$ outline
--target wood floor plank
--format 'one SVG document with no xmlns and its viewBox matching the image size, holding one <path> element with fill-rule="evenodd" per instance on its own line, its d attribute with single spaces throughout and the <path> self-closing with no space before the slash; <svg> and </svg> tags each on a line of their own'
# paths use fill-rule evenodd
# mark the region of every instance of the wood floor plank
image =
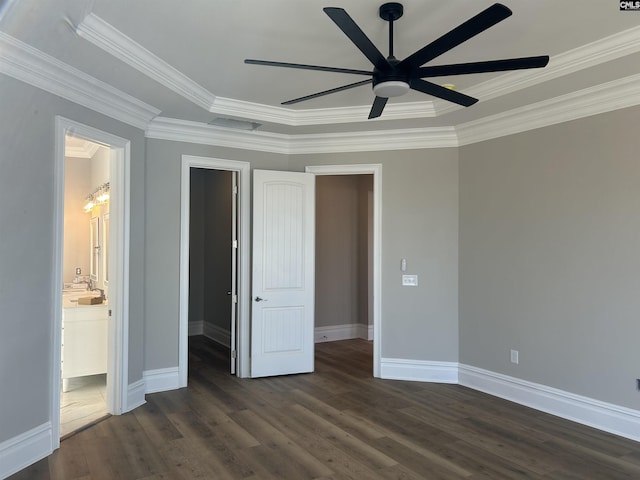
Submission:
<svg viewBox="0 0 640 480">
<path fill-rule="evenodd" d="M 260 451 L 261 455 L 270 452 L 273 460 L 280 459 L 271 466 L 278 469 L 275 473 L 281 473 L 284 468 L 280 463 L 285 463 L 287 469 L 295 468 L 306 478 L 313 478 L 333 474 L 332 470 L 311 454 L 303 449 L 279 429 L 274 427 L 261 416 L 250 410 L 242 410 L 230 416 L 238 423 L 253 434 L 260 443 L 260 446 L 251 448 L 255 451 Z"/>
<path fill-rule="evenodd" d="M 328 466 L 336 473 L 330 477 L 362 479 L 373 479 L 378 478 L 378 471 L 374 466 L 353 457 L 338 443 L 327 437 L 327 433 L 310 427 L 305 421 L 304 416 L 292 415 L 285 411 L 272 409 L 269 413 L 269 418 L 286 429 L 291 439 Z"/>
<path fill-rule="evenodd" d="M 229 350 L 203 337 L 190 337 L 189 388 L 146 395 L 147 403 L 130 413 L 106 419 L 62 441 L 60 450 L 13 476 L 10 480 L 174 480 L 178 479 L 317 480 L 416 480 L 640 480 L 640 443 L 590 428 L 457 385 L 383 380 L 372 378 L 372 343 L 362 339 L 316 344 L 316 373 L 257 379 L 240 379 L 229 374 Z"/>
</svg>

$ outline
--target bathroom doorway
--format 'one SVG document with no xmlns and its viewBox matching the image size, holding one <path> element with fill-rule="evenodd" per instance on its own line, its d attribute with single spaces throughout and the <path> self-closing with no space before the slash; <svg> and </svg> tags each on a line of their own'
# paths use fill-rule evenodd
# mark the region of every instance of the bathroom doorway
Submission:
<svg viewBox="0 0 640 480">
<path fill-rule="evenodd" d="M 107 405 L 108 325 L 108 305 L 110 280 L 108 255 L 110 223 L 110 148 L 88 140 L 70 135 L 65 135 L 63 260 L 62 321 L 60 407 L 60 437 L 63 438 L 110 414 Z"/>
<path fill-rule="evenodd" d="M 130 141 L 57 115 L 55 123 L 55 166 L 53 215 L 55 260 L 53 272 L 54 302 L 52 329 L 50 412 L 53 449 L 58 448 L 61 435 L 61 388 L 72 390 L 80 377 L 94 377 L 95 383 L 105 383 L 101 399 L 108 414 L 121 414 L 144 402 L 141 392 L 128 386 L 129 300 L 130 162 Z M 95 173 L 91 181 L 76 186 L 77 192 L 66 191 L 71 184 L 66 177 L 68 167 L 72 176 L 72 161 L 65 158 L 77 158 L 75 163 L 84 167 L 86 178 L 90 178 L 91 163 L 73 148 L 86 148 L 96 151 L 89 156 L 102 155 L 102 174 Z M 65 215 L 65 206 L 79 202 L 73 214 L 83 226 L 84 238 L 76 239 L 69 235 L 65 236 L 70 218 Z M 84 355 L 89 349 L 101 362 Z M 99 207 L 87 205 L 89 200 L 94 201 Z M 97 328 L 102 329 L 100 335 L 94 334 Z M 106 355 L 106 371 L 103 363 Z"/>
</svg>

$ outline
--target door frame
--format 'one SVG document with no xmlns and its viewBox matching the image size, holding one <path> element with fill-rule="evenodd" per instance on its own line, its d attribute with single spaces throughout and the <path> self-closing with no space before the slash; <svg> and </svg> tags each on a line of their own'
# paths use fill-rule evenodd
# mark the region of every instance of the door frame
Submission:
<svg viewBox="0 0 640 480">
<path fill-rule="evenodd" d="M 238 253 L 237 276 L 238 280 L 237 341 L 237 376 L 242 378 L 250 376 L 250 339 L 249 324 L 250 298 L 250 163 L 209 157 L 182 155 L 181 166 L 180 263 L 179 298 L 179 363 L 178 367 L 179 387 L 186 387 L 188 382 L 188 343 L 189 291 L 189 249 L 190 241 L 189 234 L 190 220 L 190 168 L 212 169 L 238 172 Z"/>
<path fill-rule="evenodd" d="M 373 373 L 374 377 L 381 378 L 381 333 L 382 329 L 381 306 L 381 249 L 382 243 L 381 239 L 382 181 L 382 164 L 353 164 L 351 165 L 334 165 L 306 166 L 304 171 L 318 175 L 352 175 L 373 174 L 373 180 L 373 293 Z"/>
<path fill-rule="evenodd" d="M 130 219 L 130 141 L 103 131 L 60 116 L 55 116 L 54 192 L 53 292 L 54 303 L 53 322 L 53 344 L 51 362 L 51 387 L 50 412 L 53 448 L 58 448 L 60 444 L 60 407 L 61 355 L 63 268 L 64 205 L 65 173 L 65 138 L 67 134 L 106 146 L 110 149 L 110 236 L 112 241 L 109 246 L 111 261 L 110 278 L 117 279 L 109 290 L 109 308 L 114 313 L 108 325 L 107 396 L 107 407 L 110 413 L 118 415 L 128 410 L 129 281 Z"/>
</svg>

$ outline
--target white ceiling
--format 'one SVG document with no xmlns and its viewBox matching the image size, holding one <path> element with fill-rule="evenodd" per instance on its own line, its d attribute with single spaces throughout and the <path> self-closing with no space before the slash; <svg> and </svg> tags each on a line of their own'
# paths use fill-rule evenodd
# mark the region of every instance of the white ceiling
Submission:
<svg viewBox="0 0 640 480">
<path fill-rule="evenodd" d="M 433 65 L 549 54 L 551 61 L 545 69 L 505 73 L 469 75 L 432 79 L 439 84 L 454 83 L 459 91 L 480 99 L 473 107 L 463 108 L 414 92 L 390 100 L 380 120 L 366 120 L 374 95 L 368 85 L 283 108 L 280 102 L 364 79 L 360 76 L 249 65 L 242 63 L 247 58 L 370 70 L 370 63 L 322 11 L 325 6 L 342 6 L 386 56 L 389 25 L 378 17 L 378 7 L 384 1 L 356 0 L 333 2 L 314 0 L 184 0 L 180 2 L 161 0 L 0 0 L 0 31 L 157 109 L 160 117 L 206 123 L 219 116 L 245 119 L 261 123 L 260 131 L 292 135 L 312 133 L 354 132 L 471 125 L 489 118 L 505 118 L 538 106 L 566 105 L 573 96 L 594 91 L 603 92 L 636 82 L 635 75 L 640 75 L 640 12 L 622 12 L 617 0 L 503 0 L 514 15 L 429 63 Z M 402 59 L 494 3 L 489 0 L 403 0 L 404 16 L 395 23 L 395 56 Z"/>
</svg>

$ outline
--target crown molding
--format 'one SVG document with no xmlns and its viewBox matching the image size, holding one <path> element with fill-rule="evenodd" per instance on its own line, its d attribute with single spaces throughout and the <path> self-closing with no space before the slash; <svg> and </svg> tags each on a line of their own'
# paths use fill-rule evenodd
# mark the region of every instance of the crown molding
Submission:
<svg viewBox="0 0 640 480">
<path fill-rule="evenodd" d="M 244 132 L 158 116 L 159 110 L 44 53 L 0 31 L 0 72 L 48 92 L 140 129 L 146 129 L 146 137 L 284 154 L 326 153 L 456 147 L 615 110 L 640 105 L 640 75 L 631 76 L 453 127 L 449 127 L 322 134 L 287 135 L 256 131 Z M 640 35 L 640 27 L 622 33 L 609 43 L 609 48 L 592 49 L 591 65 L 599 59 L 628 54 L 613 46 L 621 39 L 631 40 L 634 35 Z M 268 116 L 272 108 L 228 99 L 220 99 L 220 107 L 259 111 Z M 345 109 L 326 109 L 326 119 Z M 640 45 L 637 40 L 633 45 L 627 45 L 626 52 L 635 51 Z M 314 110 L 308 111 L 300 115 L 313 115 Z M 578 56 L 574 56 L 574 63 L 578 62 Z M 417 109 L 421 104 L 411 104 Z M 582 64 L 588 63 L 585 56 Z"/>
<path fill-rule="evenodd" d="M 0 31 L 0 72 L 38 88 L 130 125 L 144 130 L 151 119 L 160 114 L 159 110 L 36 49 Z"/>
<path fill-rule="evenodd" d="M 518 133 L 629 107 L 640 105 L 640 74 L 627 77 L 526 106 L 459 125 L 456 129 L 460 146 Z"/>
<path fill-rule="evenodd" d="M 65 157 L 82 158 L 87 159 L 91 159 L 95 154 L 101 146 L 93 142 L 83 140 L 77 145 L 70 145 L 68 141 L 65 144 Z"/>
<path fill-rule="evenodd" d="M 76 28 L 77 33 L 83 38 L 159 83 L 204 109 L 209 110 L 216 96 L 130 38 L 96 15 L 90 12 Z"/>
<path fill-rule="evenodd" d="M 149 125 L 146 132 L 147 138 L 184 142 L 282 154 L 300 154 L 376 151 L 457 147 L 458 143 L 454 127 L 447 127 L 378 131 L 321 134 L 289 135 L 255 131 L 242 131 L 213 126 L 201 123 L 163 117 L 156 117 Z"/>
<path fill-rule="evenodd" d="M 436 127 L 434 128 L 421 128 L 375 131 L 322 134 L 293 135 L 290 139 L 290 154 L 336 153 L 422 149 L 458 147 L 458 142 L 455 127 Z"/>
<path fill-rule="evenodd" d="M 373 122 L 383 120 L 390 120 L 416 118 L 435 117 L 436 113 L 433 101 L 403 103 L 390 103 L 385 107 L 384 118 L 378 118 L 371 120 L 366 120 L 371 109 L 371 105 L 345 107 L 293 110 L 288 108 L 271 106 L 222 97 L 216 97 L 210 111 L 221 115 L 248 118 L 258 121 L 294 126 L 350 123 L 361 122 Z"/>
<path fill-rule="evenodd" d="M 147 138 L 199 144 L 283 154 L 288 154 L 290 137 L 286 135 L 267 132 L 237 130 L 209 125 L 203 123 L 163 117 L 158 117 L 149 123 L 145 134 Z"/>
<path fill-rule="evenodd" d="M 293 155 L 300 154 L 378 151 L 457 147 L 531 130 L 633 106 L 640 104 L 640 74 L 603 84 L 534 104 L 452 127 L 447 127 L 321 134 L 289 135 L 255 131 L 249 132 L 215 127 L 201 123 L 158 117 L 150 123 L 146 133 L 148 138 L 203 144 L 250 150 Z"/>
</svg>

